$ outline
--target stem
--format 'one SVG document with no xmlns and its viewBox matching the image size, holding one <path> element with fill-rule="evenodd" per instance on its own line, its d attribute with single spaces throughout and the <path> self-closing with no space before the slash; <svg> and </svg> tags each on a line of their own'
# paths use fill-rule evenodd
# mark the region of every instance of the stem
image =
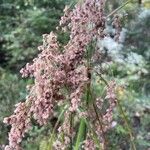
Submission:
<svg viewBox="0 0 150 150">
<path fill-rule="evenodd" d="M 129 124 L 128 119 L 124 111 L 123 110 L 123 109 L 118 99 L 115 100 L 117 100 L 117 104 L 122 115 L 124 121 L 126 125 L 126 127 L 128 131 L 130 137 L 131 147 L 132 145 L 132 150 L 136 150 L 136 147 L 134 141 L 134 137 L 132 133 L 132 130 Z"/>
<path fill-rule="evenodd" d="M 105 17 L 108 18 L 113 15 L 118 11 L 124 7 L 125 6 L 133 0 L 129 0 L 123 4 L 119 7 L 113 11 L 108 15 Z"/>
<path fill-rule="evenodd" d="M 72 112 L 71 111 L 70 118 L 70 131 L 71 135 L 70 136 L 70 149 L 72 150 L 73 146 L 72 131 L 73 125 L 73 117 L 74 117 Z"/>
<path fill-rule="evenodd" d="M 81 142 L 85 139 L 86 133 L 86 124 L 84 119 L 81 119 L 81 120 L 79 128 L 76 142 L 74 150 L 79 150 Z"/>
<path fill-rule="evenodd" d="M 107 85 L 108 88 L 109 86 L 108 82 L 104 79 L 100 73 L 96 72 L 104 83 Z"/>
<path fill-rule="evenodd" d="M 104 150 L 108 149 L 107 148 L 107 142 L 103 128 L 103 126 L 100 118 L 102 117 L 100 116 L 99 115 L 97 111 L 96 105 L 94 104 L 93 103 L 93 107 L 97 118 L 101 129 L 103 138 L 104 140 Z"/>
</svg>

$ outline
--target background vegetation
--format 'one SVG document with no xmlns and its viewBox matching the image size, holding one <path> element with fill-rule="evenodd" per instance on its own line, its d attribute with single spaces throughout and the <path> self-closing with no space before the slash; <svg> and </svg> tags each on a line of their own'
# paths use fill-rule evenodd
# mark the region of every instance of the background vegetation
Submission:
<svg viewBox="0 0 150 150">
<path fill-rule="evenodd" d="M 49 32 L 55 29 L 62 14 L 64 6 L 68 3 L 72 3 L 72 1 L 60 0 L 4 0 L 0 0 L 0 145 L 7 143 L 7 131 L 9 130 L 9 126 L 5 126 L 2 122 L 3 118 L 13 112 L 14 106 L 15 103 L 24 99 L 26 95 L 25 87 L 29 80 L 22 80 L 18 71 L 38 53 L 37 46 L 40 45 L 42 39 L 41 35 Z M 109 63 L 106 67 L 110 67 L 110 72 L 106 73 L 115 78 L 120 86 L 118 89 L 118 95 L 125 111 L 128 116 L 131 125 L 136 138 L 137 150 L 148 150 L 150 147 L 150 91 L 150 37 L 149 29 L 150 25 L 150 1 L 146 0 L 144 1 L 136 0 L 127 5 L 118 12 L 121 15 L 123 28 L 121 34 L 121 42 L 118 44 L 108 39 L 103 42 L 103 50 L 107 52 L 103 60 L 110 58 L 113 63 Z M 116 110 L 114 117 L 116 121 L 116 125 L 108 134 L 110 150 L 128 150 L 128 136 L 126 128 L 124 127 L 124 123 L 119 115 L 118 110 Z M 25 150 L 35 150 L 42 149 L 47 144 L 47 140 L 49 137 L 49 127 L 47 126 L 42 128 L 35 124 L 31 132 L 26 137 L 23 144 Z M 110 12 L 122 4 L 125 0 L 108 0 L 106 7 L 108 12 Z M 60 35 L 60 41 L 65 42 L 64 35 Z M 57 118 L 54 118 L 51 122 L 50 126 L 53 126 Z M 113 32 L 111 28 L 109 32 Z"/>
</svg>

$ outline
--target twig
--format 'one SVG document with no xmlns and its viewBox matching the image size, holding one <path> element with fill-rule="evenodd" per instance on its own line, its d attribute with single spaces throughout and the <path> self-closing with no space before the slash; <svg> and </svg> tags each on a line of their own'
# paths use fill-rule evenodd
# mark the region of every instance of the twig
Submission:
<svg viewBox="0 0 150 150">
<path fill-rule="evenodd" d="M 101 74 L 96 71 L 96 72 L 104 83 L 108 86 L 106 87 L 109 87 L 109 85 L 107 81 L 103 78 Z"/>
<path fill-rule="evenodd" d="M 113 11 L 108 15 L 107 14 L 106 19 L 113 15 L 118 11 L 124 7 L 125 6 L 133 0 L 129 0 L 123 4 L 119 7 Z"/>
</svg>

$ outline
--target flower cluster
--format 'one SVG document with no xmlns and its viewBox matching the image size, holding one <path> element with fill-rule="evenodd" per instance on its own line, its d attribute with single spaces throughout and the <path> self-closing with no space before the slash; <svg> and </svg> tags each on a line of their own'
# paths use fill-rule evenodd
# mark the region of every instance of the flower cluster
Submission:
<svg viewBox="0 0 150 150">
<path fill-rule="evenodd" d="M 83 146 L 84 150 L 95 150 L 96 148 L 94 141 L 91 139 L 87 139 L 86 141 L 85 139 Z"/>
<path fill-rule="evenodd" d="M 48 34 L 43 35 L 43 45 L 38 48 L 40 52 L 31 64 L 26 64 L 25 68 L 21 69 L 22 77 L 30 77 L 34 79 L 34 84 L 29 86 L 29 95 L 24 103 L 19 103 L 13 115 L 9 117 L 4 119 L 4 122 L 11 125 L 12 127 L 9 134 L 9 145 L 5 147 L 5 150 L 19 150 L 22 139 L 30 127 L 31 118 L 34 118 L 40 125 L 44 125 L 48 122 L 49 118 L 53 116 L 56 108 L 60 102 L 69 104 L 69 107 L 65 114 L 65 118 L 63 123 L 59 128 L 59 133 L 63 132 L 65 135 L 64 146 L 68 146 L 72 138 L 74 138 L 73 129 L 71 128 L 71 124 L 68 124 L 70 117 L 71 113 L 77 113 L 80 107 L 84 105 L 83 97 L 85 93 L 84 91 L 91 81 L 89 67 L 87 64 L 87 56 L 86 58 L 87 47 L 94 41 L 104 38 L 105 34 L 105 26 L 106 22 L 104 11 L 105 0 L 84 0 L 83 4 L 77 4 L 73 10 L 70 10 L 67 6 L 64 11 L 65 13 L 60 22 L 60 26 L 65 32 L 67 29 L 70 34 L 70 39 L 67 44 L 63 48 L 60 52 L 60 44 L 57 40 L 57 36 L 52 32 Z M 108 100 L 110 105 L 105 115 L 102 116 L 103 122 L 107 123 L 103 130 L 106 131 L 112 120 L 112 112 L 115 105 L 115 95 L 114 90 L 115 86 L 113 81 L 107 89 L 107 95 L 105 99 Z M 94 143 L 92 140 L 88 141 L 84 143 L 87 150 L 90 146 L 94 150 Z M 55 149 L 61 149 L 61 141 L 57 140 L 54 145 Z M 98 130 L 99 126 L 95 125 Z M 85 116 L 90 118 L 88 115 Z"/>
<path fill-rule="evenodd" d="M 103 120 L 105 124 L 104 131 L 106 131 L 110 128 L 112 127 L 113 117 L 113 111 L 116 106 L 116 104 L 117 100 L 115 91 L 116 89 L 116 85 L 114 81 L 111 81 L 109 84 L 108 88 L 107 86 L 107 91 L 105 99 L 108 100 L 109 104 L 109 108 L 105 111 L 107 112 L 103 115 Z"/>
<path fill-rule="evenodd" d="M 9 137 L 9 146 L 8 144 L 5 148 L 5 150 L 11 150 L 15 149 L 16 150 L 20 150 L 20 146 L 19 145 L 26 132 L 27 132 L 31 125 L 30 122 L 30 113 L 28 111 L 25 103 L 20 103 L 16 105 L 17 108 L 15 110 L 13 115 L 9 117 L 4 119 L 4 123 L 6 123 L 12 125 L 11 132 L 10 130 Z"/>
</svg>

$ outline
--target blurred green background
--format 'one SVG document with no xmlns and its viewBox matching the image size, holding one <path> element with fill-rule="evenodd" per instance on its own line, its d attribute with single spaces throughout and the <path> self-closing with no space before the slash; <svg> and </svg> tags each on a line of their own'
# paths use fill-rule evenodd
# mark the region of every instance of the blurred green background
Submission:
<svg viewBox="0 0 150 150">
<path fill-rule="evenodd" d="M 63 9 L 66 4 L 70 3 L 74 0 L 6 0 L 0 0 L 0 149 L 2 149 L 3 145 L 7 143 L 7 133 L 10 127 L 3 124 L 3 118 L 11 114 L 14 108 L 14 104 L 25 99 L 26 95 L 25 87 L 31 81 L 26 79 L 21 79 L 19 72 L 22 67 L 28 62 L 29 62 L 35 57 L 38 52 L 37 48 L 42 42 L 42 34 L 48 33 L 53 30 L 54 31 L 59 22 L 61 15 L 63 15 Z M 118 94 L 124 109 L 127 114 L 136 138 L 137 150 L 148 150 L 150 147 L 150 0 L 134 0 L 118 12 L 121 16 L 121 21 L 123 26 L 120 38 L 120 42 L 119 44 L 109 39 L 105 39 L 103 42 L 103 49 L 108 51 L 107 57 L 111 58 L 113 63 L 109 63 L 110 71 L 106 72 L 111 76 L 113 76 L 120 86 L 118 89 Z M 119 117 L 117 111 L 114 116 L 116 120 L 117 125 L 107 134 L 110 142 L 110 150 L 128 150 L 128 135 L 123 122 Z M 35 124 L 31 132 L 24 138 L 23 146 L 25 150 L 43 150 L 47 142 L 48 134 L 48 126 L 42 128 Z M 106 13 L 108 14 L 113 10 L 120 6 L 126 0 L 107 0 L 106 9 Z M 60 41 L 65 42 L 64 35 L 60 35 Z M 112 30 L 109 26 L 109 20 L 108 22 L 108 27 L 111 33 Z"/>
</svg>

